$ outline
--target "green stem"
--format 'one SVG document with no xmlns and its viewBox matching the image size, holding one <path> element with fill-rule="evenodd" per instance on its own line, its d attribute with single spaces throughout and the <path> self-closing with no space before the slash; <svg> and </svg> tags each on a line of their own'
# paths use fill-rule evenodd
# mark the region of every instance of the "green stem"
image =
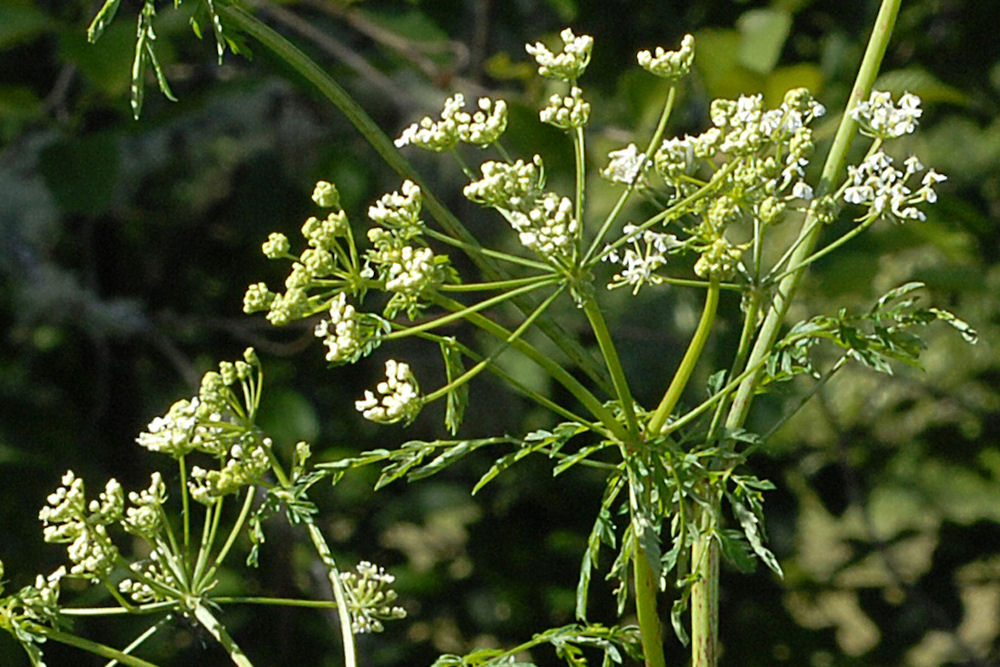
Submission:
<svg viewBox="0 0 1000 667">
<path fill-rule="evenodd" d="M 235 641 L 228 633 L 224 626 L 208 609 L 204 604 L 198 603 L 192 611 L 199 624 L 211 634 L 228 653 L 232 662 L 239 667 L 253 667 L 253 664 Z"/>
<path fill-rule="evenodd" d="M 889 41 L 901 0 L 883 0 L 876 22 L 851 93 L 842 116 L 838 130 L 826 160 L 816 192 L 818 198 L 828 193 L 843 167 L 849 147 L 857 126 L 849 112 L 860 102 L 868 97 Z M 796 292 L 806 267 L 802 262 L 811 255 L 818 241 L 823 225 L 817 224 L 814 215 L 808 214 L 803 225 L 810 232 L 789 259 L 789 266 L 799 267 L 781 280 L 749 357 L 747 365 L 752 365 L 769 354 L 778 334 L 791 300 Z M 727 427 L 734 428 L 744 424 L 752 400 L 757 376 L 749 376 L 739 389 L 727 419 Z"/>
<path fill-rule="evenodd" d="M 811 254 L 773 278 L 769 279 L 769 282 L 777 282 L 794 273 L 803 271 L 809 265 L 837 249 L 857 236 L 865 231 L 878 219 L 878 215 L 872 215 L 849 231 L 834 241 Z M 794 261 L 794 254 L 791 259 Z"/>
<path fill-rule="evenodd" d="M 719 286 L 717 281 L 712 280 L 707 291 L 704 308 L 700 320 L 686 352 L 671 382 L 647 426 L 647 434 L 652 437 L 659 435 L 663 430 L 672 411 L 679 400 L 687 384 L 709 336 L 716 315 L 719 297 Z"/>
<path fill-rule="evenodd" d="M 147 640 L 169 624 L 172 620 L 172 616 L 168 614 L 149 627 L 121 651 L 126 654 L 131 654 L 131 652 L 138 648 Z M 121 662 L 117 660 L 113 660 L 104 666 L 106 667 L 115 667 Z"/>
<path fill-rule="evenodd" d="M 538 278 L 531 283 L 513 290 L 507 291 L 460 310 L 455 310 L 449 314 L 411 327 L 400 329 L 385 336 L 383 340 L 397 340 L 428 331 L 449 323 L 468 318 L 469 315 L 502 303 L 539 288 L 557 281 L 559 277 L 551 276 L 543 276 Z"/>
<path fill-rule="evenodd" d="M 180 456 L 178 459 L 182 505 L 183 537 L 183 554 L 186 559 L 189 552 L 190 546 L 190 506 L 187 479 L 186 461 L 184 456 Z"/>
<path fill-rule="evenodd" d="M 351 614 L 347 604 L 346 595 L 337 565 L 321 532 L 310 517 L 306 521 L 311 540 L 321 560 L 327 568 L 327 574 L 330 581 L 336 604 L 341 632 L 345 662 L 345 667 L 357 667 Z"/>
<path fill-rule="evenodd" d="M 657 578 L 643 550 L 636 541 L 633 562 L 637 614 L 644 657 L 645 667 L 665 667 L 666 663 L 664 654 L 660 620 L 656 606 L 657 594 L 659 589 Z"/>
<path fill-rule="evenodd" d="M 281 606 L 328 609 L 336 607 L 336 602 L 328 600 L 311 600 L 267 597 L 241 596 L 219 596 L 211 598 L 213 603 L 220 604 L 242 604 L 272 606 Z"/>
<path fill-rule="evenodd" d="M 135 615 L 151 614 L 176 608 L 178 604 L 176 599 L 127 607 L 96 607 L 78 608 L 64 607 L 60 608 L 59 613 L 65 616 L 102 616 Z M 176 592 L 177 597 L 183 596 L 182 592 Z"/>
<path fill-rule="evenodd" d="M 566 286 L 560 286 L 531 313 L 518 328 L 514 330 L 502 344 L 488 356 L 481 360 L 475 365 L 453 381 L 424 397 L 424 402 L 429 403 L 448 394 L 456 388 L 468 382 L 488 367 L 496 358 L 499 354 L 520 337 L 564 290 Z"/>
<path fill-rule="evenodd" d="M 576 398 L 620 441 L 627 442 L 631 437 L 629 433 L 615 418 L 611 411 L 607 408 L 578 380 L 555 361 L 522 339 L 516 339 L 510 345 L 547 371 L 551 378 L 560 384 Z M 468 313 L 466 318 L 470 323 L 503 340 L 509 339 L 511 332 L 504 327 L 477 313 Z M 461 310 L 465 307 L 458 302 L 436 294 L 437 303 L 450 310 Z"/>
<path fill-rule="evenodd" d="M 575 167 L 575 179 L 574 216 L 579 226 L 579 231 L 574 242 L 574 254 L 578 258 L 581 247 L 584 225 L 583 216 L 586 179 L 585 140 L 583 126 L 574 128 L 573 135 L 573 143 Z"/>
<path fill-rule="evenodd" d="M 530 400 L 535 401 L 540 406 L 568 420 L 594 427 L 600 426 L 595 422 L 590 422 L 548 398 L 529 388 L 520 381 L 495 364 L 488 365 L 488 370 L 499 377 L 512 389 Z M 456 345 L 463 354 L 478 363 L 483 360 L 483 356 L 457 340 L 453 340 L 452 344 Z M 445 338 L 434 334 L 423 333 L 419 337 L 440 344 Z"/>
<path fill-rule="evenodd" d="M 539 261 L 495 250 L 474 245 L 455 239 L 448 235 L 429 228 L 424 228 L 424 234 L 447 245 L 460 249 L 469 254 L 478 252 L 487 257 L 514 264 L 543 271 L 552 270 L 550 265 Z"/>
<path fill-rule="evenodd" d="M 544 275 L 540 276 L 530 276 L 522 278 L 513 278 L 508 280 L 494 281 L 478 283 L 464 283 L 452 284 L 446 283 L 438 286 L 438 290 L 444 292 L 468 292 L 491 291 L 504 291 L 529 285 L 541 283 L 550 277 L 549 275 Z"/>
<path fill-rule="evenodd" d="M 701 516 L 699 534 L 691 547 L 693 572 L 696 577 L 691 587 L 691 633 L 692 667 L 704 667 L 717 665 L 718 657 L 719 551 L 714 536 L 714 517 L 711 511 L 699 506 L 698 510 Z M 717 506 L 718 499 L 713 499 Z"/>
<path fill-rule="evenodd" d="M 105 658 L 111 659 L 132 667 L 156 667 L 156 665 L 108 646 L 68 633 L 42 625 L 31 623 L 32 632 L 66 645 L 75 647 Z"/>
<path fill-rule="evenodd" d="M 846 160 L 847 152 L 857 126 L 848 111 L 868 96 L 888 45 L 901 0 L 883 0 L 854 85 L 836 135 L 825 163 L 817 190 L 817 196 L 825 196 L 831 189 Z M 692 667 L 715 667 L 718 663 L 718 544 L 711 534 L 702 531 L 692 548 L 692 554 L 697 556 L 699 579 L 692 588 L 691 599 L 693 639 Z M 813 253 L 822 229 L 812 214 L 808 214 L 803 224 L 808 232 L 789 260 L 789 265 L 798 268 L 781 279 L 747 361 L 747 368 L 759 367 L 768 356 L 775 342 L 791 301 L 797 290 L 806 267 L 804 261 Z M 744 424 L 753 398 L 759 372 L 749 373 L 738 389 L 726 421 L 727 428 L 734 429 Z M 717 508 L 719 502 L 716 497 L 714 503 Z M 706 516 L 710 511 L 702 509 Z"/>
<path fill-rule="evenodd" d="M 250 485 L 247 489 L 246 496 L 239 515 L 229 533 L 225 542 L 215 557 L 211 566 L 202 579 L 201 586 L 205 586 L 210 582 L 228 554 L 240 532 L 252 508 L 255 494 L 255 487 Z"/>
<path fill-rule="evenodd" d="M 628 430 L 637 437 L 639 428 L 635 413 L 634 403 L 628 382 L 625 376 L 623 367 L 602 313 L 594 298 L 587 298 L 584 302 L 584 310 L 594 332 L 606 365 L 610 372 L 616 393 L 626 419 Z M 626 442 L 627 447 L 631 444 Z"/>
<path fill-rule="evenodd" d="M 470 258 L 488 279 L 493 280 L 509 277 L 487 256 L 475 238 L 449 209 L 436 198 L 410 163 L 401 155 L 392 142 L 357 102 L 318 65 L 282 36 L 248 12 L 234 5 L 218 4 L 217 12 L 222 19 L 256 40 L 304 78 L 341 111 L 389 166 L 401 176 L 419 185 L 422 191 L 423 206 L 449 234 L 461 241 Z M 597 383 L 606 386 L 607 378 L 600 367 L 579 342 L 553 320 L 545 319 L 539 323 L 539 329 L 557 345 L 567 357 Z M 533 308 L 533 304 L 519 298 L 515 303 L 526 315 Z"/>
</svg>

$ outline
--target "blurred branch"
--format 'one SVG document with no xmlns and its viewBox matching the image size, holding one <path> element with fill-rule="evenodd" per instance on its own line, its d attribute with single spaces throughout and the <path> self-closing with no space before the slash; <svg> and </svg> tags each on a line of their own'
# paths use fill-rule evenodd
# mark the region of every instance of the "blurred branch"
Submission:
<svg viewBox="0 0 1000 667">
<path fill-rule="evenodd" d="M 373 88 L 387 101 L 395 105 L 400 112 L 408 111 L 417 106 L 414 100 L 405 89 L 400 88 L 390 78 L 373 66 L 360 54 L 314 24 L 277 4 L 252 0 L 249 4 L 275 22 L 307 39 L 327 55 L 334 58 L 351 69 L 364 80 L 366 86 Z"/>
<path fill-rule="evenodd" d="M 303 0 L 303 4 L 345 22 L 360 33 L 368 37 L 378 44 L 392 50 L 427 77 L 437 87 L 454 87 L 462 90 L 471 95 L 485 95 L 488 91 L 471 79 L 457 76 L 457 72 L 467 68 L 470 63 L 470 48 L 458 40 L 447 40 L 447 49 L 454 58 L 447 68 L 437 64 L 434 60 L 426 55 L 427 49 L 421 47 L 420 43 L 380 26 L 369 19 L 359 10 L 320 0 Z"/>
</svg>

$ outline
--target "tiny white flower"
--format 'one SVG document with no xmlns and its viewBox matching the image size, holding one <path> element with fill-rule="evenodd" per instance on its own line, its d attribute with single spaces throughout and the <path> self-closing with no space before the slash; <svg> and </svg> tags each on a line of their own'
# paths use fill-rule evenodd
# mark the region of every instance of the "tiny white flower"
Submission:
<svg viewBox="0 0 1000 667">
<path fill-rule="evenodd" d="M 811 186 L 803 181 L 799 181 L 793 186 L 792 193 L 793 198 L 799 198 L 807 201 L 812 199 L 814 194 Z"/>
<path fill-rule="evenodd" d="M 629 184 L 634 183 L 641 170 L 646 164 L 646 153 L 639 153 L 635 144 L 630 144 L 626 147 L 609 153 L 609 164 L 600 174 L 611 181 Z"/>
</svg>

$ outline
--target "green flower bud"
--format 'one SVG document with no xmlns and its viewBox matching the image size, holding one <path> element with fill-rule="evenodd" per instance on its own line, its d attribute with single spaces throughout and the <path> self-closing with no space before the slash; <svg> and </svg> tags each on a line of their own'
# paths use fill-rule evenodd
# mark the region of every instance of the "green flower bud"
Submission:
<svg viewBox="0 0 1000 667">
<path fill-rule="evenodd" d="M 340 208 L 340 203 L 339 192 L 334 184 L 326 181 L 321 180 L 316 183 L 312 196 L 313 201 L 319 206 L 325 208 Z"/>
<path fill-rule="evenodd" d="M 267 241 L 262 244 L 262 250 L 264 255 L 270 259 L 277 259 L 287 255 L 290 250 L 290 243 L 288 239 L 284 234 L 277 232 L 272 232 L 269 236 Z"/>
</svg>

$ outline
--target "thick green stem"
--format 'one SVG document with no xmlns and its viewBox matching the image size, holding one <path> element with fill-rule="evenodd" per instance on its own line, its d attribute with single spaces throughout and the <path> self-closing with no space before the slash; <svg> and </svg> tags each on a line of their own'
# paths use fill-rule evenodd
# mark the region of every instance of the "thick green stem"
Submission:
<svg viewBox="0 0 1000 667">
<path fill-rule="evenodd" d="M 817 197 L 822 197 L 830 191 L 845 162 L 848 149 L 858 125 L 848 112 L 860 102 L 868 97 L 889 41 L 901 0 L 883 0 L 858 74 L 822 172 L 821 179 L 816 191 Z M 803 224 L 810 232 L 789 259 L 789 266 L 798 268 L 784 277 L 778 285 L 774 297 L 748 359 L 748 366 L 753 365 L 770 353 L 793 297 L 797 290 L 807 265 L 805 261 L 813 253 L 823 228 L 810 212 Z M 727 427 L 734 428 L 744 424 L 753 396 L 757 375 L 752 375 L 746 379 L 738 390 L 726 423 Z"/>
<path fill-rule="evenodd" d="M 701 515 L 699 535 L 692 546 L 691 563 L 696 578 L 691 587 L 691 635 L 692 667 L 705 667 L 717 665 L 719 650 L 718 636 L 719 600 L 719 552 L 714 537 L 713 517 L 708 509 L 699 508 Z"/>
<path fill-rule="evenodd" d="M 633 559 L 633 568 L 635 583 L 636 607 L 643 650 L 645 667 L 665 667 L 666 663 L 663 650 L 663 644 L 660 619 L 657 610 L 657 595 L 659 588 L 656 574 L 653 570 L 642 548 L 637 543 Z"/>
<path fill-rule="evenodd" d="M 232 662 L 239 667 L 253 667 L 253 664 L 235 641 L 228 633 L 223 625 L 208 609 L 204 604 L 198 603 L 193 610 L 193 614 L 201 626 L 207 630 L 225 649 L 229 655 Z"/>
<path fill-rule="evenodd" d="M 825 162 L 817 193 L 820 197 L 829 193 L 846 160 L 847 152 L 857 124 L 851 117 L 849 111 L 868 96 L 887 47 L 901 0 L 883 0 L 857 77 L 832 146 Z M 692 548 L 700 577 L 692 589 L 691 599 L 692 619 L 692 667 L 715 667 L 718 662 L 718 544 L 709 531 L 702 531 Z M 747 361 L 747 368 L 759 367 L 770 353 L 777 338 L 789 306 L 798 288 L 809 258 L 817 244 L 823 227 L 810 213 L 803 223 L 808 232 L 789 260 L 789 266 L 799 267 L 781 280 Z M 744 380 L 737 391 L 726 421 L 727 428 L 734 429 L 744 424 L 754 395 L 758 373 L 751 373 Z"/>
</svg>

